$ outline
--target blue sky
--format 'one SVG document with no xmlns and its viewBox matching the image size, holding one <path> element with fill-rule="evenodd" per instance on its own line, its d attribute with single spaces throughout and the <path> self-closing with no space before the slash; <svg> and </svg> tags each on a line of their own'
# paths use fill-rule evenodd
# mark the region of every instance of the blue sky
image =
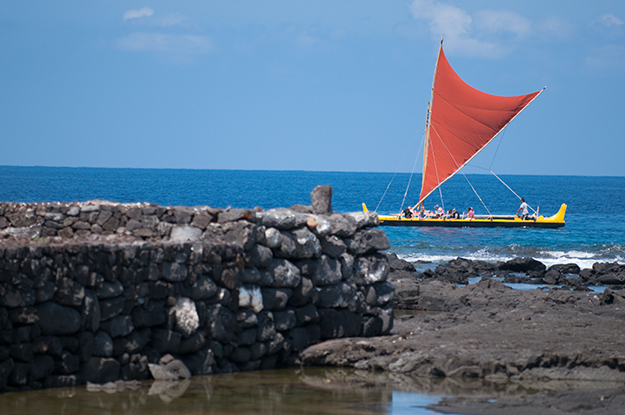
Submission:
<svg viewBox="0 0 625 415">
<path fill-rule="evenodd" d="M 470 85 L 496 95 L 519 95 L 548 87 L 505 131 L 502 142 L 496 141 L 471 164 L 491 168 L 499 174 L 595 175 L 625 176 L 625 1 L 478 1 L 428 0 L 400 1 L 349 0 L 219 1 L 1 1 L 0 7 L 0 165 L 342 171 L 411 172 L 421 142 L 439 39 L 445 35 L 444 49 L 452 66 Z M 466 173 L 482 172 L 468 167 Z"/>
</svg>

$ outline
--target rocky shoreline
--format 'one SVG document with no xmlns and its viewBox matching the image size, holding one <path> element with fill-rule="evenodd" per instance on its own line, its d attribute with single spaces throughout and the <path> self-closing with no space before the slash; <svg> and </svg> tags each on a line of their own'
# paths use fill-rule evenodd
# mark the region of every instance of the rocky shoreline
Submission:
<svg viewBox="0 0 625 415">
<path fill-rule="evenodd" d="M 390 254 L 389 261 L 392 270 L 388 279 L 396 289 L 394 304 L 397 316 L 391 336 L 362 339 L 337 339 L 311 346 L 301 354 L 304 365 L 326 365 L 368 370 L 380 370 L 403 375 L 434 378 L 479 379 L 497 384 L 521 383 L 528 384 L 550 381 L 571 381 L 614 382 L 622 387 L 605 390 L 585 391 L 581 394 L 561 392 L 537 396 L 534 402 L 528 394 L 500 399 L 463 397 L 445 400 L 431 409 L 449 413 L 500 413 L 505 406 L 507 413 L 529 414 L 582 413 L 614 413 L 615 405 L 622 404 L 625 378 L 625 265 L 596 263 L 592 269 L 581 270 L 575 265 L 547 267 L 533 259 L 521 258 L 498 264 L 458 259 L 422 273 L 416 273 L 412 265 Z M 540 284 L 534 290 L 516 290 L 504 285 L 504 281 Z M 593 292 L 588 287 L 595 285 L 609 285 L 602 293 Z M 481 280 L 474 284 L 467 284 L 468 278 L 480 276 Z M 507 411 L 510 406 L 516 407 L 515 412 Z"/>
</svg>

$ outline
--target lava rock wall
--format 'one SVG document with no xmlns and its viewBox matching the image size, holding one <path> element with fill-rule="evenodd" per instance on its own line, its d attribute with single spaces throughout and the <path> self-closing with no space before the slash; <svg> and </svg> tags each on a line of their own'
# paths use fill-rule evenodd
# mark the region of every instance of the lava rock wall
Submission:
<svg viewBox="0 0 625 415">
<path fill-rule="evenodd" d="M 0 203 L 0 391 L 99 383 L 124 379 L 144 379 L 150 377 L 148 366 L 168 353 L 183 361 L 194 375 L 273 368 L 298 364 L 300 350 L 326 339 L 355 336 L 375 336 L 389 333 L 393 323 L 393 287 L 386 281 L 389 270 L 387 258 L 379 252 L 390 247 L 374 213 L 332 214 L 331 203 L 313 199 L 313 205 L 274 210 L 214 209 L 207 207 L 163 207 L 150 204 L 123 204 L 99 201 L 80 203 Z"/>
</svg>

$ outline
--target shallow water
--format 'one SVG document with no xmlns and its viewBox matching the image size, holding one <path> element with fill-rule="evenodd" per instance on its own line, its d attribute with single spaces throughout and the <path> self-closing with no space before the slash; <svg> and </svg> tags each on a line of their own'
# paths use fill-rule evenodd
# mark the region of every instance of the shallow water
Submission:
<svg viewBox="0 0 625 415">
<path fill-rule="evenodd" d="M 1 413 L 5 415 L 74 415 L 151 414 L 292 414 L 296 415 L 333 414 L 337 415 L 410 414 L 433 414 L 425 406 L 439 401 L 442 396 L 423 389 L 421 383 L 398 383 L 393 386 L 388 378 L 367 372 L 358 373 L 350 370 L 311 368 L 306 370 L 290 369 L 195 377 L 190 381 L 163 383 L 144 381 L 139 389 L 114 392 L 89 392 L 86 387 L 62 388 L 16 393 L 7 393 L 0 395 Z"/>
<path fill-rule="evenodd" d="M 334 368 L 300 368 L 195 377 L 191 381 L 163 382 L 143 381 L 138 388 L 113 392 L 89 391 L 87 387 L 75 387 L 0 394 L 0 412 L 4 415 L 104 415 L 217 414 L 221 415 L 274 414 L 313 415 L 319 414 L 346 415 L 431 415 L 437 412 L 425 408 L 440 401 L 445 396 L 481 396 L 495 400 L 500 397 L 525 395 L 540 391 L 555 391 L 617 387 L 622 385 L 617 383 L 587 382 L 503 383 L 493 383 L 478 379 L 428 379 L 384 372 L 373 372 Z"/>
<path fill-rule="evenodd" d="M 514 283 L 504 282 L 503 284 L 511 288 L 519 290 L 532 290 L 536 289 L 547 290 L 554 288 L 559 288 L 562 286 L 554 285 L 543 284 L 525 283 Z M 588 288 L 591 292 L 598 293 L 603 293 L 608 286 L 588 286 Z M 476 284 L 480 281 L 482 277 L 478 276 L 479 277 L 472 277 L 468 278 L 468 285 Z M 503 278 L 495 277 L 490 277 L 495 280 L 503 281 Z M 460 286 L 464 284 L 459 284 Z"/>
</svg>

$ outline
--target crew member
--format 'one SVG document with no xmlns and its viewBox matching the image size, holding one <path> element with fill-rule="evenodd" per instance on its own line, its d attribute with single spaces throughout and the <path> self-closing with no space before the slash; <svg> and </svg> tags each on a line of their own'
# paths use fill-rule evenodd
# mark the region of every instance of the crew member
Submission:
<svg viewBox="0 0 625 415">
<path fill-rule="evenodd" d="M 516 214 L 517 217 L 521 217 L 522 220 L 526 220 L 526 219 L 529 215 L 528 208 L 528 204 L 526 203 L 524 198 L 521 198 L 521 204 Z M 520 215 L 518 214 L 521 213 Z"/>
</svg>

